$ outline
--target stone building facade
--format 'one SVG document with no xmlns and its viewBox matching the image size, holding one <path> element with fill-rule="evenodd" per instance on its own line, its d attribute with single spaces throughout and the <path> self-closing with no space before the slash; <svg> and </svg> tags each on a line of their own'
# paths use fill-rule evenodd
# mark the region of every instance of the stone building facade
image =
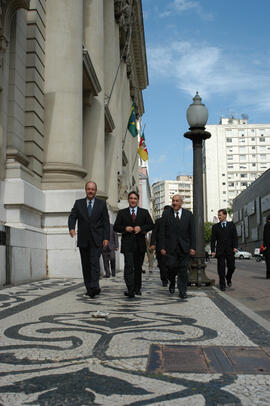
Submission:
<svg viewBox="0 0 270 406">
<path fill-rule="evenodd" d="M 138 119 L 144 114 L 142 91 L 148 84 L 148 77 L 141 0 L 0 0 L 0 245 L 0 284 L 15 283 L 49 277 L 71 277 L 81 276 L 79 257 L 74 240 L 69 237 L 67 226 L 67 217 L 76 198 L 84 197 L 84 184 L 89 178 L 97 182 L 98 196 L 107 200 L 110 215 L 113 222 L 120 201 L 125 200 L 130 189 L 139 188 L 138 165 L 132 167 L 138 146 L 137 139 L 126 132 L 131 106 L 134 101 Z"/>
</svg>

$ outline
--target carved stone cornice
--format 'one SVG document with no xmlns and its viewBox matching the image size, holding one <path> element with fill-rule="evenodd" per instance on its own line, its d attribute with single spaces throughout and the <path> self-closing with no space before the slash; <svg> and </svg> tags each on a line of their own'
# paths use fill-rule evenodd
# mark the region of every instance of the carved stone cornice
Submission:
<svg viewBox="0 0 270 406">
<path fill-rule="evenodd" d="M 105 131 L 108 135 L 108 133 L 112 133 L 115 128 L 115 125 L 112 116 L 110 112 L 108 104 L 107 106 L 106 104 L 104 109 L 105 117 Z"/>
<path fill-rule="evenodd" d="M 149 84 L 146 54 L 146 49 L 144 33 L 144 29 L 142 7 L 142 0 L 114 0 L 115 12 L 115 17 L 116 21 L 119 25 L 120 39 L 120 52 L 123 59 L 127 64 L 127 75 L 130 82 L 131 94 L 135 104 L 137 113 L 141 116 L 144 112 L 144 108 L 142 94 L 142 90 L 146 88 Z"/>
<path fill-rule="evenodd" d="M 83 89 L 89 91 L 94 95 L 92 96 L 97 96 L 98 94 L 102 89 L 95 70 L 90 57 L 87 49 L 83 47 Z"/>
</svg>

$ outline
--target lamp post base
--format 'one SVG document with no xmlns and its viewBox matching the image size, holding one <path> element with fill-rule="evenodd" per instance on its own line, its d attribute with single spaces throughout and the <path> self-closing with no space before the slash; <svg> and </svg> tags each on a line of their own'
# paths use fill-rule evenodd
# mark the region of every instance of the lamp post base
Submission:
<svg viewBox="0 0 270 406">
<path fill-rule="evenodd" d="M 200 259 L 202 258 L 198 258 L 194 257 L 191 261 L 189 265 L 189 285 L 193 285 L 200 286 L 204 285 L 205 286 L 210 286 L 215 285 L 215 280 L 213 279 L 209 279 L 206 275 L 205 270 L 206 266 L 205 262 Z"/>
</svg>

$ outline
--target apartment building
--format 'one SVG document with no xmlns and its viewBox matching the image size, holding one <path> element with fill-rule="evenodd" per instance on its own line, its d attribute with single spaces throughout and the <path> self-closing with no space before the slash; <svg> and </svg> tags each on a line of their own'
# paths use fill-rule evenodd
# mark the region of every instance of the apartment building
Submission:
<svg viewBox="0 0 270 406">
<path fill-rule="evenodd" d="M 172 197 L 176 194 L 181 194 L 184 202 L 183 207 L 187 209 L 192 211 L 193 207 L 193 177 L 189 175 L 180 175 L 174 180 L 165 180 L 156 182 L 152 186 L 152 196 L 153 194 L 155 212 L 154 215 L 155 219 L 161 217 L 163 211 L 164 205 L 170 205 L 172 201 Z"/>
<path fill-rule="evenodd" d="M 231 207 L 233 199 L 238 195 L 265 171 L 270 167 L 270 124 L 248 124 L 248 119 L 244 117 L 240 119 L 233 118 L 221 118 L 219 125 L 207 125 L 205 129 L 211 133 L 211 138 L 205 141 L 203 151 L 204 156 L 205 184 L 206 197 L 205 202 L 206 221 L 215 221 L 218 209 L 223 208 Z"/>
</svg>

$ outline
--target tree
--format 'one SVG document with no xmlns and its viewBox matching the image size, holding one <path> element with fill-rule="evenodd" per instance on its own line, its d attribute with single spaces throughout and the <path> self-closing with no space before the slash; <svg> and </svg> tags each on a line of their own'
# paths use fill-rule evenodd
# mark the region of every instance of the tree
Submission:
<svg viewBox="0 0 270 406">
<path fill-rule="evenodd" d="M 204 238 L 205 244 L 207 244 L 211 241 L 212 227 L 212 225 L 215 223 L 209 222 L 205 222 L 204 225 Z"/>
</svg>

